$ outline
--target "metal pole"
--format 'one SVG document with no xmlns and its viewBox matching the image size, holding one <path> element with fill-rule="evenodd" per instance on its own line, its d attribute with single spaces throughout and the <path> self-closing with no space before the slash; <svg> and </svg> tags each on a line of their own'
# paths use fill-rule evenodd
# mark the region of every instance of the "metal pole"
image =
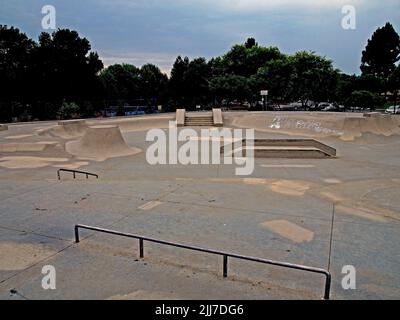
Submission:
<svg viewBox="0 0 400 320">
<path fill-rule="evenodd" d="M 139 239 L 140 249 L 140 258 L 144 258 L 144 243 L 143 239 Z"/>
<path fill-rule="evenodd" d="M 227 278 L 228 274 L 228 257 L 229 256 L 225 255 L 223 257 L 223 277 L 226 278 Z"/>
<path fill-rule="evenodd" d="M 332 252 L 333 244 L 333 233 L 334 229 L 335 211 L 335 203 L 333 203 L 332 217 L 331 226 L 331 232 L 329 245 L 328 262 L 328 272 L 330 271 L 331 261 Z"/>
<path fill-rule="evenodd" d="M 75 242 L 78 243 L 80 242 L 79 233 L 79 229 L 78 231 L 79 227 L 77 226 L 75 226 Z"/>
<path fill-rule="evenodd" d="M 331 275 L 329 274 L 326 275 L 325 289 L 324 296 L 324 300 L 328 300 L 330 299 L 330 295 L 331 279 Z"/>
</svg>

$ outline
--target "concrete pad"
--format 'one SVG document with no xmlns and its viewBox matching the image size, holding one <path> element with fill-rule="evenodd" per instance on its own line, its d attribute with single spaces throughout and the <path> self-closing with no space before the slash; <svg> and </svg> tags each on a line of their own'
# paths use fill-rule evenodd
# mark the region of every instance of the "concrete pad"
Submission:
<svg viewBox="0 0 400 320">
<path fill-rule="evenodd" d="M 394 118 L 360 122 L 359 131 L 351 133 L 353 140 L 345 141 L 337 133 L 344 129 L 344 119 L 357 116 L 296 113 L 224 113 L 224 124 L 232 128 L 255 127 L 257 139 L 282 139 L 294 136 L 316 138 L 338 150 L 340 158 L 330 160 L 308 159 L 255 159 L 255 171 L 247 177 L 235 176 L 235 165 L 176 165 L 152 166 L 147 163 L 145 153 L 106 159 L 102 162 L 69 158 L 65 165 L 75 166 L 84 162 L 85 170 L 99 174 L 99 180 L 74 179 L 66 175 L 58 182 L 55 169 L 64 163 L 50 162 L 48 166 L 34 169 L 0 167 L 0 247 L 7 257 L 9 265 L 0 272 L 0 299 L 23 299 L 9 293 L 12 287 L 28 299 L 139 299 L 143 297 L 158 299 L 320 299 L 323 288 L 323 277 L 297 271 L 230 260 L 228 280 L 221 277 L 222 265 L 220 257 L 145 243 L 145 260 L 138 259 L 138 244 L 136 240 L 83 231 L 81 244 L 74 244 L 74 224 L 81 223 L 193 245 L 323 268 L 328 267 L 333 205 L 335 209 L 331 263 L 333 299 L 394 299 L 399 296 L 400 278 L 398 273 L 400 210 L 398 192 L 400 188 L 400 144 L 394 125 Z M 169 120 L 174 120 L 174 113 L 150 117 L 87 121 L 87 126 L 110 125 L 119 127 L 127 146 L 146 150 L 150 144 L 145 141 L 147 130 L 154 127 L 167 129 Z M 23 143 L 51 141 L 62 144 L 82 137 L 64 139 L 55 135 L 38 136 L 35 130 L 51 129 L 59 124 L 50 122 L 41 124 L 16 124 L 0 134 L 0 144 L 10 143 L 8 136 L 30 135 Z M 46 291 L 41 288 L 41 268 L 48 263 L 57 269 L 57 291 Z M 345 290 L 341 287 L 342 269 L 346 265 L 354 265 L 357 271 L 357 290 Z M 64 158 L 62 151 L 50 151 L 44 155 L 41 151 L 18 151 L 14 157 Z M 290 131 L 267 127 L 277 116 L 287 119 L 280 123 L 299 127 Z"/>
<path fill-rule="evenodd" d="M 263 222 L 262 226 L 273 231 L 274 232 L 292 241 L 297 243 L 301 243 L 306 241 L 308 242 L 312 240 L 314 236 L 314 232 L 311 231 L 285 220 L 276 220 L 272 221 Z"/>
</svg>

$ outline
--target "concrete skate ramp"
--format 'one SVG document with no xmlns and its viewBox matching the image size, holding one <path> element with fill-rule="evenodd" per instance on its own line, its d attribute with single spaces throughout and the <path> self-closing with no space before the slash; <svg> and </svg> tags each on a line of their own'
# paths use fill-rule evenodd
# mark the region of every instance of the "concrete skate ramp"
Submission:
<svg viewBox="0 0 400 320">
<path fill-rule="evenodd" d="M 86 132 L 88 126 L 85 120 L 72 120 L 70 121 L 59 121 L 58 125 L 43 129 L 37 130 L 37 134 L 41 136 L 46 136 L 60 138 L 67 140 L 79 138 L 83 136 Z"/>
<path fill-rule="evenodd" d="M 397 117 L 388 115 L 373 114 L 375 115 L 367 115 L 361 118 L 348 117 L 344 120 L 342 140 L 354 140 L 354 138 L 358 138 L 362 137 L 366 133 L 370 133 L 387 137 L 394 135 L 400 134 L 400 129 Z"/>
<path fill-rule="evenodd" d="M 0 144 L 0 152 L 6 153 L 21 152 L 42 152 L 55 150 L 60 147 L 58 143 L 56 142 L 34 142 L 32 143 L 12 143 Z"/>
<path fill-rule="evenodd" d="M 109 125 L 118 126 L 122 132 L 131 132 L 146 131 L 150 129 L 158 128 L 163 129 L 169 127 L 169 122 L 172 121 L 175 123 L 175 114 L 166 114 L 164 115 L 155 115 L 136 117 L 132 118 L 110 119 L 87 121 L 89 126 L 98 125 Z"/>
<path fill-rule="evenodd" d="M 66 143 L 66 151 L 80 159 L 88 160 L 103 161 L 109 158 L 119 157 L 133 155 L 140 153 L 142 151 L 137 148 L 132 148 L 128 146 L 124 139 L 118 126 L 104 126 L 91 126 L 87 128 L 86 132 L 82 138 L 76 141 L 73 141 Z"/>
<path fill-rule="evenodd" d="M 244 128 L 253 128 L 258 131 L 279 133 L 291 135 L 298 135 L 312 137 L 336 137 L 342 140 L 351 141 L 361 137 L 365 133 L 370 133 L 382 136 L 390 136 L 400 134 L 400 117 L 389 115 L 373 114 L 364 116 L 363 114 L 339 113 L 295 112 L 297 113 L 272 112 L 268 113 L 230 113 L 224 114 L 225 120 L 225 125 L 230 126 Z"/>
<path fill-rule="evenodd" d="M 4 131 L 8 130 L 8 126 L 3 124 L 0 124 L 0 131 Z"/>
</svg>

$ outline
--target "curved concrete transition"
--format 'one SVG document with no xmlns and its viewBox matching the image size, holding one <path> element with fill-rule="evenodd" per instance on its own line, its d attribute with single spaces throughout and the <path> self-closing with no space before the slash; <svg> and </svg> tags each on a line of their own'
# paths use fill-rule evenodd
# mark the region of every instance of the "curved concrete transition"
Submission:
<svg viewBox="0 0 400 320">
<path fill-rule="evenodd" d="M 55 149 L 59 146 L 58 142 L 32 142 L 30 143 L 12 143 L 0 144 L 0 152 L 8 153 L 17 152 L 41 152 L 50 151 Z"/>
<path fill-rule="evenodd" d="M 41 129 L 37 131 L 38 135 L 45 136 L 56 137 L 68 140 L 69 139 L 75 139 L 83 136 L 86 132 L 88 126 L 85 120 L 70 120 L 68 121 L 58 121 L 58 125 L 50 127 L 45 129 Z"/>
<path fill-rule="evenodd" d="M 253 128 L 257 131 L 275 133 L 280 133 L 290 135 L 312 137 L 335 137 L 345 141 L 352 141 L 363 136 L 367 133 L 384 136 L 400 135 L 400 117 L 389 115 L 375 114 L 337 113 L 301 112 L 290 113 L 280 112 L 272 112 L 264 113 L 256 112 L 240 113 L 226 112 L 224 116 L 225 125 L 234 127 L 247 128 Z"/>
<path fill-rule="evenodd" d="M 0 131 L 4 131 L 8 130 L 8 126 L 3 124 L 0 124 Z"/>
<path fill-rule="evenodd" d="M 97 125 L 114 125 L 119 127 L 122 133 L 136 132 L 145 131 L 152 129 L 163 129 L 169 127 L 169 123 L 175 121 L 175 114 L 170 113 L 170 114 L 151 115 L 145 116 L 128 117 L 120 118 L 112 119 L 114 118 L 107 118 L 99 119 L 87 120 L 87 124 L 90 126 Z"/>
<path fill-rule="evenodd" d="M 80 159 L 103 161 L 109 158 L 119 157 L 133 155 L 140 153 L 142 151 L 137 148 L 132 148 L 128 146 L 124 139 L 118 126 L 104 125 L 99 126 L 92 126 L 87 128 L 86 132 L 82 138 L 76 141 L 68 142 L 66 145 L 66 151 L 71 154 L 74 155 Z"/>
</svg>

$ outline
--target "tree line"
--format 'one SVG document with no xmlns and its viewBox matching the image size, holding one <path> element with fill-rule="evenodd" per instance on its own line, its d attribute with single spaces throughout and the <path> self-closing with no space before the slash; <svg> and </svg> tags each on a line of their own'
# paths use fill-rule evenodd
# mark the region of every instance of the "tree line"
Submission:
<svg viewBox="0 0 400 320">
<path fill-rule="evenodd" d="M 386 92 L 394 92 L 397 100 L 397 93 L 400 88 L 400 68 L 397 63 L 400 58 L 400 39 L 392 24 L 388 23 L 374 32 L 362 54 L 361 75 L 348 75 L 333 67 L 332 61 L 313 52 L 303 51 L 291 55 L 283 53 L 276 47 L 265 47 L 258 44 L 255 39 L 250 38 L 243 44 L 234 45 L 226 54 L 211 59 L 199 58 L 177 57 L 169 78 L 155 64 L 146 64 L 139 68 L 129 64 L 115 64 L 105 68 L 97 53 L 93 51 L 88 40 L 72 30 L 60 29 L 51 34 L 43 32 L 35 42 L 17 28 L 0 25 L 0 121 L 42 120 L 71 117 L 75 115 L 86 117 L 101 115 L 103 110 L 111 105 L 118 106 L 137 104 L 149 106 L 163 105 L 165 111 L 172 111 L 178 108 L 192 109 L 199 105 L 204 107 L 221 106 L 245 102 L 256 109 L 259 104 L 261 90 L 269 90 L 269 103 L 276 104 L 298 101 L 305 107 L 311 102 L 334 102 L 348 106 L 359 106 L 372 108 L 384 105 Z"/>
</svg>

